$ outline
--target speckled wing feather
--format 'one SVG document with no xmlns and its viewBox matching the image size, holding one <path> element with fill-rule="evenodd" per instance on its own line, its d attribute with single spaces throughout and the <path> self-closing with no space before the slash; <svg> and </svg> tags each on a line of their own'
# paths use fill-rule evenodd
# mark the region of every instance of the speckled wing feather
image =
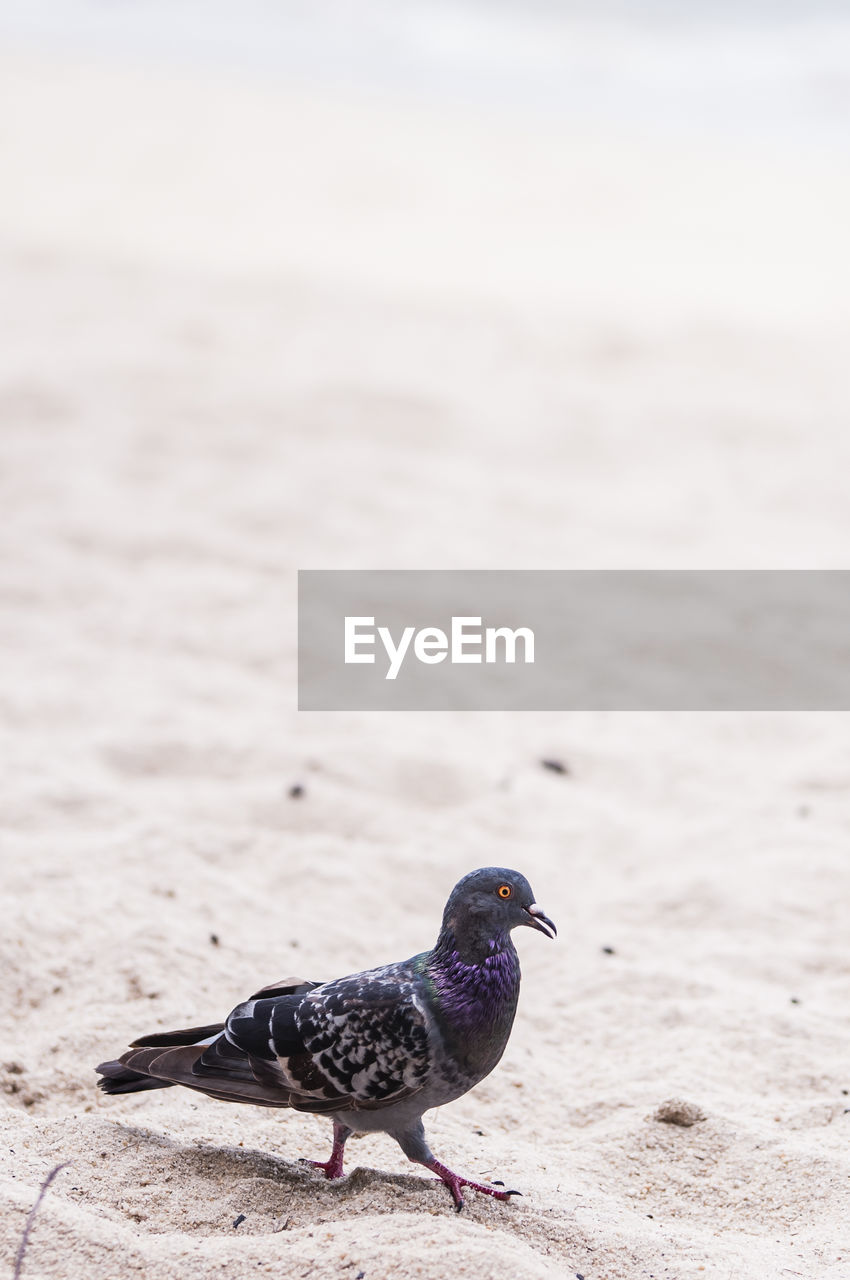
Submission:
<svg viewBox="0 0 850 1280">
<path fill-rule="evenodd" d="M 226 1039 L 223 1022 L 189 1029 L 154 1033 L 137 1038 L 126 1053 L 114 1061 L 101 1063 L 97 1069 L 101 1076 L 100 1087 L 106 1092 L 114 1094 L 181 1084 L 222 1100 L 277 1107 L 289 1106 L 289 1094 L 276 1074 L 270 1074 L 265 1063 L 259 1063 Z M 289 996 L 298 998 L 320 984 L 291 976 L 264 987 L 252 999 Z"/>
<path fill-rule="evenodd" d="M 415 961 L 369 971 L 313 988 L 305 994 L 253 999 L 234 1009 L 225 1026 L 227 1042 L 247 1055 L 256 1078 L 288 1092 L 290 1107 L 307 1111 L 329 1111 L 345 1109 L 377 1109 L 417 1093 L 426 1081 L 430 1063 L 429 1022 Z M 199 1065 L 212 1053 L 212 1046 L 205 1053 Z"/>
</svg>

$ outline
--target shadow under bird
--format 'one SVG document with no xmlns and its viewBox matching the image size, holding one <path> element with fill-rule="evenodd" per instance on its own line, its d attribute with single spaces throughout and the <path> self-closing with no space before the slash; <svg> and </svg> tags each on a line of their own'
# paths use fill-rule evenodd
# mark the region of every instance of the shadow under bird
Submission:
<svg viewBox="0 0 850 1280">
<path fill-rule="evenodd" d="M 557 928 L 536 903 L 528 881 L 514 870 L 490 867 L 471 872 L 457 884 L 449 897 L 435 947 L 406 960 L 321 984 L 291 978 L 265 988 L 233 1010 L 224 1023 L 142 1037 L 119 1059 L 97 1066 L 100 1087 L 110 1095 L 181 1084 L 222 1100 L 325 1114 L 333 1121 L 333 1150 L 327 1162 L 310 1161 L 330 1179 L 342 1178 L 344 1145 L 353 1131 L 390 1133 L 408 1158 L 434 1172 L 450 1190 L 458 1210 L 462 1209 L 464 1186 L 502 1200 L 519 1193 L 476 1182 L 454 1173 L 434 1157 L 425 1138 L 422 1115 L 463 1095 L 491 1072 L 502 1056 L 513 1024 L 520 986 L 520 963 L 510 934 L 517 926 L 530 926 L 553 938 Z"/>
</svg>

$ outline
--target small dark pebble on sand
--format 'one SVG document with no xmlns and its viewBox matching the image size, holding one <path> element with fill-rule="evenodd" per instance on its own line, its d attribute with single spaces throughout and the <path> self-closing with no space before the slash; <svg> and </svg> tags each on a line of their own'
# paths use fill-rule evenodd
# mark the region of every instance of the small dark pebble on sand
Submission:
<svg viewBox="0 0 850 1280">
<path fill-rule="evenodd" d="M 660 1104 L 652 1116 L 653 1120 L 687 1128 L 706 1119 L 705 1115 L 696 1104 L 677 1098 L 669 1098 Z"/>
<path fill-rule="evenodd" d="M 245 1221 L 245 1215 L 241 1213 L 236 1217 L 233 1223 L 233 1227 L 234 1229 L 238 1228 L 243 1221 Z"/>
<path fill-rule="evenodd" d="M 298 799 L 303 797 L 305 793 L 305 788 L 300 784 L 293 784 L 289 789 L 288 794 L 291 799 Z"/>
<path fill-rule="evenodd" d="M 540 761 L 543 768 L 562 775 L 568 775 L 570 771 L 567 765 L 560 760 L 552 759 L 544 759 Z"/>
</svg>

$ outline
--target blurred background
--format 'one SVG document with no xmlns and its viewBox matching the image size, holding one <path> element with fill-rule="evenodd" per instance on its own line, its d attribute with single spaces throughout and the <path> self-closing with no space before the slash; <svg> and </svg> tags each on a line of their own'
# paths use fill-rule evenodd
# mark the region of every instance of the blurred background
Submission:
<svg viewBox="0 0 850 1280">
<path fill-rule="evenodd" d="M 79 443 L 102 429 L 116 447 L 128 414 L 144 414 L 146 466 L 197 432 L 206 443 L 197 474 L 213 505 L 214 428 L 198 419 L 237 416 L 249 436 L 268 418 L 269 465 L 245 474 L 257 520 L 272 484 L 322 502 L 286 523 L 285 565 L 523 566 L 838 566 L 844 558 L 847 388 L 850 18 L 840 3 L 474 3 L 470 0 L 206 4 L 35 0 L 1 6 L 0 250 L 6 270 L 6 433 L 22 420 L 16 393 L 76 401 Z M 98 405 L 92 384 L 56 391 L 63 359 L 77 382 L 89 357 L 97 364 Z M 274 458 L 287 439 L 287 467 L 278 475 Z"/>
<path fill-rule="evenodd" d="M 10 235 L 217 270 L 308 275 L 335 287 L 354 282 L 420 296 L 487 301 L 508 308 L 541 306 L 646 324 L 683 316 L 789 324 L 829 314 L 847 291 L 844 256 L 826 266 L 824 243 L 846 220 L 845 174 L 850 120 L 850 19 L 840 3 L 664 3 L 431 0 L 186 2 L 34 1 L 0 6 L 0 33 L 7 47 L 4 224 Z"/>
</svg>

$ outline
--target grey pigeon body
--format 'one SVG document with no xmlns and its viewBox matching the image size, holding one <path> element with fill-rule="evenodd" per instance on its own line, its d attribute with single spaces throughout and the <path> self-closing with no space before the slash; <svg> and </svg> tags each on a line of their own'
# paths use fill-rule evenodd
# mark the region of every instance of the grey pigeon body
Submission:
<svg viewBox="0 0 850 1280">
<path fill-rule="evenodd" d="M 463 1205 L 461 1188 L 468 1185 L 502 1200 L 515 1193 L 459 1177 L 437 1161 L 425 1141 L 422 1114 L 461 1096 L 493 1070 L 504 1052 L 516 1013 L 521 969 L 510 931 L 527 924 L 552 937 L 557 930 L 536 904 L 528 881 L 513 870 L 486 867 L 463 878 L 451 893 L 435 948 L 403 961 L 321 984 L 290 979 L 266 988 L 234 1009 L 224 1023 L 140 1038 L 119 1060 L 99 1065 L 100 1085 L 109 1094 L 181 1084 L 224 1100 L 327 1114 L 334 1124 L 334 1147 L 329 1161 L 316 1163 L 330 1179 L 342 1176 L 344 1143 L 353 1131 L 385 1131 L 396 1139 L 406 1156 L 437 1173 L 451 1191 L 458 1209 Z"/>
</svg>

